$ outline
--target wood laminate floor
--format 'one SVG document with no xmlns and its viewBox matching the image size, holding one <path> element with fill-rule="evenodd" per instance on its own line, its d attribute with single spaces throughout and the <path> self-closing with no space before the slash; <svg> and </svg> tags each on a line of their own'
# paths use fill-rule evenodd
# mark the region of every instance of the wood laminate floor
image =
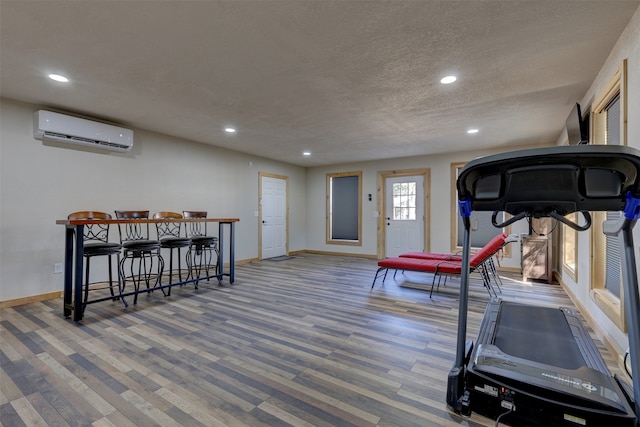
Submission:
<svg viewBox="0 0 640 427">
<path fill-rule="evenodd" d="M 452 279 L 431 300 L 424 288 L 431 284 L 431 275 L 414 273 L 392 275 L 369 290 L 377 267 L 375 260 L 306 254 L 281 261 L 263 261 L 237 266 L 235 285 L 212 283 L 173 289 L 170 298 L 159 292 L 140 296 L 138 304 L 125 309 L 119 301 L 90 305 L 80 326 L 61 316 L 62 300 L 54 300 L 1 310 L 0 381 L 0 418 L 3 426 L 300 426 L 492 426 L 495 422 L 475 415 L 466 420 L 447 410 L 445 402 L 446 377 L 454 359 L 459 281 Z M 555 306 L 572 304 L 559 286 L 522 283 L 503 276 L 503 299 Z M 489 295 L 476 280 L 470 293 L 469 337 L 474 339 Z M 613 362 L 599 344 L 610 367 Z"/>
</svg>

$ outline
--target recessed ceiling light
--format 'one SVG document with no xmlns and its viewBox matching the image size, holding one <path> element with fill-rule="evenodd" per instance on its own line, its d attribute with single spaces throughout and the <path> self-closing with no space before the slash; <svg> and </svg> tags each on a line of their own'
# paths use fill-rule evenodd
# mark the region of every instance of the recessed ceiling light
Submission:
<svg viewBox="0 0 640 427">
<path fill-rule="evenodd" d="M 228 127 L 224 129 L 226 131 L 224 132 L 231 133 L 236 133 L 236 129 L 234 128 Z"/>
<path fill-rule="evenodd" d="M 477 129 L 471 129 L 467 130 L 467 133 L 470 134 L 475 134 L 479 132 L 479 130 Z"/>
<path fill-rule="evenodd" d="M 457 77 L 452 75 L 444 77 L 439 81 L 443 84 L 449 84 L 455 82 L 457 79 Z"/>
<path fill-rule="evenodd" d="M 49 74 L 48 77 L 53 80 L 59 82 L 67 82 L 70 80 L 66 77 L 58 74 Z"/>
<path fill-rule="evenodd" d="M 312 153 L 309 151 L 305 151 L 301 154 L 303 154 L 303 156 L 311 156 Z"/>
</svg>

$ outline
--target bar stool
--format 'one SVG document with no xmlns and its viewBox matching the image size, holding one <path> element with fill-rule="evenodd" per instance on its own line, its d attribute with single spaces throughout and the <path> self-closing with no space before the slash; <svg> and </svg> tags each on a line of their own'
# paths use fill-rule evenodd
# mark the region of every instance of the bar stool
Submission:
<svg viewBox="0 0 640 427">
<path fill-rule="evenodd" d="M 218 284 L 221 284 L 218 266 L 219 253 L 218 242 L 218 237 L 207 235 L 207 222 L 190 222 L 186 223 L 187 235 L 192 240 L 187 256 L 187 260 L 193 278 L 196 279 L 196 289 L 201 277 L 206 277 L 209 282 L 210 270 L 217 274 Z M 207 211 L 183 211 L 183 218 L 189 219 L 207 218 Z"/>
<path fill-rule="evenodd" d="M 83 303 L 86 307 L 90 291 L 96 291 L 109 289 L 110 294 L 114 300 L 120 298 L 126 307 L 128 305 L 122 294 L 122 283 L 119 267 L 118 268 L 118 277 L 117 284 L 114 286 L 112 271 L 112 256 L 116 255 L 118 266 L 119 266 L 122 246 L 120 243 L 109 242 L 109 224 L 85 224 L 83 236 L 83 256 L 85 260 L 85 279 L 83 288 L 84 292 Z M 98 256 L 108 256 L 108 274 L 109 280 L 108 285 L 102 285 L 106 282 L 90 282 L 90 272 L 91 258 Z M 68 215 L 68 220 L 108 220 L 112 218 L 110 214 L 96 211 L 78 211 Z M 114 293 L 114 287 L 116 287 L 118 296 Z"/>
<path fill-rule="evenodd" d="M 134 303 L 136 305 L 141 282 L 145 282 L 147 292 L 151 292 L 154 288 L 161 284 L 161 277 L 164 266 L 164 261 L 160 252 L 160 242 L 157 240 L 149 240 L 149 223 L 124 223 L 118 225 L 119 233 L 123 251 L 123 256 L 120 262 L 120 268 L 124 290 L 126 284 L 126 280 L 130 277 L 133 282 L 135 292 Z M 148 219 L 149 211 L 129 211 L 115 210 L 116 219 Z M 125 275 L 125 265 L 127 260 L 131 260 L 130 267 L 130 276 Z M 137 272 L 134 271 L 134 266 L 136 259 L 138 265 Z M 154 273 L 154 259 L 157 260 L 157 267 Z M 163 294 L 166 296 L 164 289 L 162 289 Z M 149 285 L 153 282 L 153 286 Z"/>
<path fill-rule="evenodd" d="M 181 255 L 181 248 L 188 248 L 192 242 L 190 238 L 181 236 L 182 223 L 178 222 L 164 222 L 160 223 L 156 223 L 157 234 L 161 248 L 169 249 L 170 253 L 169 262 L 169 283 L 173 283 L 173 257 L 174 249 L 177 249 L 178 261 L 178 277 L 180 282 L 182 282 Z M 181 213 L 162 211 L 164 212 L 158 212 L 153 215 L 153 219 L 182 219 L 183 217 Z M 170 287 L 166 295 L 170 295 Z M 188 273 L 187 278 L 190 277 Z"/>
</svg>

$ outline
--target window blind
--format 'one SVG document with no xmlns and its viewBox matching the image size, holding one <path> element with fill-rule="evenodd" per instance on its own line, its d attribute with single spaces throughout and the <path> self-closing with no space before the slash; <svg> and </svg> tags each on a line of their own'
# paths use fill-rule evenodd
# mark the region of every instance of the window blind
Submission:
<svg viewBox="0 0 640 427">
<path fill-rule="evenodd" d="M 606 245 L 605 288 L 620 299 L 621 287 L 621 245 L 617 236 L 606 236 Z M 619 145 L 621 132 L 620 121 L 620 98 L 618 94 L 606 107 L 606 141 L 608 145 Z M 607 221 L 611 220 L 613 221 L 618 220 L 621 216 L 621 212 L 607 212 L 606 217 Z"/>
</svg>

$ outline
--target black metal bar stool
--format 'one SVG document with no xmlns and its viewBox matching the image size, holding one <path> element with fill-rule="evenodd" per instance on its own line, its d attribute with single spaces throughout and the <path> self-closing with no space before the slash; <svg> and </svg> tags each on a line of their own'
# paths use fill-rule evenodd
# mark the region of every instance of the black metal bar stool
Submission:
<svg viewBox="0 0 640 427">
<path fill-rule="evenodd" d="M 85 224 L 83 236 L 83 256 L 85 260 L 85 279 L 83 289 L 83 309 L 89 300 L 89 292 L 109 289 L 110 295 L 114 300 L 120 298 L 126 307 L 128 305 L 122 294 L 122 281 L 119 267 L 122 245 L 118 243 L 109 242 L 109 224 Z M 94 282 L 90 282 L 90 275 L 91 259 L 97 256 L 108 256 L 108 283 L 103 281 Z M 108 220 L 112 218 L 110 214 L 96 211 L 78 211 L 68 215 L 68 220 Z M 115 285 L 113 279 L 112 256 L 117 256 L 118 275 L 117 281 Z M 118 296 L 114 291 L 115 287 Z M 101 299 L 104 299 L 104 292 Z"/>
<path fill-rule="evenodd" d="M 147 292 L 151 292 L 154 288 L 161 284 L 161 278 L 164 265 L 164 261 L 160 252 L 160 241 L 149 239 L 149 223 L 124 223 L 118 225 L 119 233 L 123 251 L 123 256 L 120 262 L 120 268 L 124 290 L 127 279 L 131 279 L 133 283 L 135 292 L 134 303 L 136 305 L 141 282 L 145 284 Z M 117 219 L 148 219 L 149 211 L 117 211 L 115 213 Z M 125 272 L 125 265 L 130 259 L 130 265 L 129 276 Z M 133 270 L 137 260 L 137 271 Z M 162 289 L 163 294 L 166 296 L 164 289 Z M 157 261 L 157 267 L 153 267 Z"/>
<path fill-rule="evenodd" d="M 195 283 L 197 287 L 201 277 L 206 278 L 208 282 L 212 271 L 217 277 L 218 283 L 221 284 L 218 265 L 219 256 L 218 237 L 207 235 L 207 222 L 190 222 L 186 223 L 187 235 L 191 240 L 191 244 L 187 256 L 187 260 L 192 278 L 197 279 Z M 207 218 L 207 211 L 183 211 L 183 218 Z"/>
<path fill-rule="evenodd" d="M 169 249 L 170 253 L 169 258 L 169 284 L 174 283 L 173 278 L 174 274 L 173 265 L 173 258 L 174 250 L 177 250 L 178 264 L 177 272 L 179 281 L 182 282 L 181 255 L 181 248 L 189 248 L 192 242 L 190 238 L 181 235 L 182 227 L 182 223 L 178 222 L 164 222 L 160 223 L 156 223 L 157 234 L 161 248 Z M 154 214 L 152 219 L 164 219 L 168 220 L 175 219 L 183 219 L 182 214 L 174 212 L 162 211 Z M 170 286 L 166 294 L 170 296 Z M 190 270 L 187 274 L 187 279 L 189 276 Z"/>
</svg>

